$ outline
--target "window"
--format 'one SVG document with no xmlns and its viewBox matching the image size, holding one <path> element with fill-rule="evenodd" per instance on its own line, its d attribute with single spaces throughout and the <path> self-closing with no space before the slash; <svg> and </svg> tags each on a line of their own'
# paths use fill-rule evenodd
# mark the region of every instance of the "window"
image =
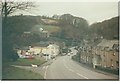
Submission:
<svg viewBox="0 0 120 81">
<path fill-rule="evenodd" d="M 115 52 L 114 51 L 113 56 L 115 56 Z"/>
<path fill-rule="evenodd" d="M 111 65 L 113 68 L 113 59 L 111 59 Z"/>
<path fill-rule="evenodd" d="M 88 58 L 87 56 L 87 60 L 88 62 Z"/>
<path fill-rule="evenodd" d="M 103 56 L 105 57 L 105 53 Z"/>
</svg>

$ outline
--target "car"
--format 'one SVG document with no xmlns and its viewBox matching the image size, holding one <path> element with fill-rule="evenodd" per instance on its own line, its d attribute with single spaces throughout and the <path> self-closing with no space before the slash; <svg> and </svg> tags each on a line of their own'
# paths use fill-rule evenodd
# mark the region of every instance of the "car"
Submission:
<svg viewBox="0 0 120 81">
<path fill-rule="evenodd" d="M 68 53 L 68 57 L 69 56 L 72 54 Z"/>
<path fill-rule="evenodd" d="M 65 56 L 66 54 L 67 53 L 62 53 L 62 56 Z"/>
<path fill-rule="evenodd" d="M 70 52 L 70 54 L 73 54 L 73 52 Z"/>
</svg>

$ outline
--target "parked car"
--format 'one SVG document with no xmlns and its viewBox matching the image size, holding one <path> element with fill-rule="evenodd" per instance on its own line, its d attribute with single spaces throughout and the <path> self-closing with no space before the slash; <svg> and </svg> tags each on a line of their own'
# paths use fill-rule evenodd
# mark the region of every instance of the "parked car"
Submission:
<svg viewBox="0 0 120 81">
<path fill-rule="evenodd" d="M 72 54 L 68 53 L 68 57 L 69 56 Z"/>
<path fill-rule="evenodd" d="M 25 58 L 32 59 L 35 57 L 31 55 L 25 55 Z"/>
<path fill-rule="evenodd" d="M 63 53 L 60 55 L 64 56 L 68 53 Z"/>
</svg>

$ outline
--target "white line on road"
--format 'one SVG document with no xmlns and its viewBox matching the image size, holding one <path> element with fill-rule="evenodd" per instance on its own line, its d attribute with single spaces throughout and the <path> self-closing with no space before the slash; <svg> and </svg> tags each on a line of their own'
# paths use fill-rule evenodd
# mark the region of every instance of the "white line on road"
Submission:
<svg viewBox="0 0 120 81">
<path fill-rule="evenodd" d="M 44 65 L 42 69 L 45 69 L 45 67 Z"/>
<path fill-rule="evenodd" d="M 44 79 L 46 79 L 47 71 L 48 66 L 47 65 L 45 71 L 44 75 Z"/>
<path fill-rule="evenodd" d="M 67 65 L 66 66 L 64 62 L 64 65 L 69 71 L 74 72 L 74 70 L 70 69 Z"/>
<path fill-rule="evenodd" d="M 75 73 L 78 75 L 86 79 L 88 79 L 88 78 L 78 73 Z"/>
<path fill-rule="evenodd" d="M 73 72 L 75 71 L 71 69 L 67 69 L 70 70 L 72 72 Z"/>
<path fill-rule="evenodd" d="M 86 79 L 88 79 L 88 78 L 80 74 L 81 73 L 76 73 L 75 71 L 71 69 L 66 65 L 65 64 L 64 62 L 64 66 L 70 71 L 77 74 L 77 75 Z"/>
</svg>

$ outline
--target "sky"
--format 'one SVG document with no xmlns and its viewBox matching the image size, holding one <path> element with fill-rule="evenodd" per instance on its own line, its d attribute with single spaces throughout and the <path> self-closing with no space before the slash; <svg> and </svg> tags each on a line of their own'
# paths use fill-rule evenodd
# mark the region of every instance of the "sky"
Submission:
<svg viewBox="0 0 120 81">
<path fill-rule="evenodd" d="M 50 16 L 50 17 L 54 15 L 55 14 L 60 15 L 69 13 L 70 14 L 74 16 L 81 17 L 87 20 L 89 24 L 95 23 L 96 22 L 100 22 L 110 18 L 118 16 L 118 3 L 116 2 L 35 2 L 36 7 L 33 9 L 32 9 L 28 12 L 21 12 L 25 14 L 37 15 L 41 15 Z"/>
</svg>

